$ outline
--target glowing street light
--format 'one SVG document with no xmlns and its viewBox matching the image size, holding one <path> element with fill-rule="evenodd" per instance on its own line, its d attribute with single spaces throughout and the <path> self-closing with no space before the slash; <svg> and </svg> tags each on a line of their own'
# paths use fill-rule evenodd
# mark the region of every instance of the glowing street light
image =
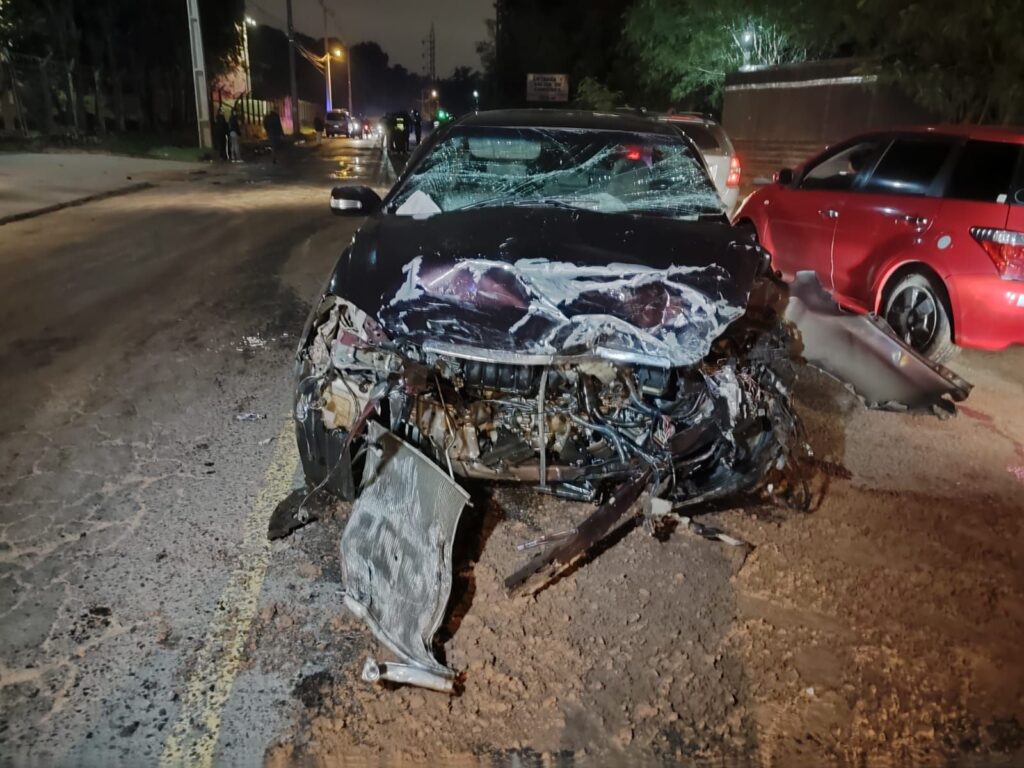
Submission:
<svg viewBox="0 0 1024 768">
<path fill-rule="evenodd" d="M 431 98 L 436 99 L 438 98 L 438 93 L 436 89 L 431 90 Z"/>
<path fill-rule="evenodd" d="M 479 91 L 474 88 L 472 94 L 474 101 L 474 110 L 479 112 Z"/>
<path fill-rule="evenodd" d="M 743 64 L 741 68 L 745 70 L 750 67 L 750 56 L 755 40 L 755 34 L 753 29 L 747 28 L 742 34 L 739 42 L 743 58 Z"/>
<path fill-rule="evenodd" d="M 335 47 L 332 52 L 334 56 L 340 60 L 343 56 L 343 52 L 341 48 Z"/>
</svg>

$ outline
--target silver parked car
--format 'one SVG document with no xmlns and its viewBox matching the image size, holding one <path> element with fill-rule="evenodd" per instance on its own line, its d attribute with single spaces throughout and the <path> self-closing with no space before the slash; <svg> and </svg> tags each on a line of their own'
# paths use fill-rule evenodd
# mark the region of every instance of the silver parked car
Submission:
<svg viewBox="0 0 1024 768">
<path fill-rule="evenodd" d="M 741 164 L 731 141 L 721 125 L 705 115 L 698 113 L 670 113 L 656 115 L 658 120 L 671 123 L 694 141 L 703 156 L 712 179 L 720 196 L 725 204 L 727 212 L 731 215 L 737 206 L 741 176 Z"/>
<path fill-rule="evenodd" d="M 338 136 L 350 137 L 351 133 L 351 119 L 347 110 L 332 110 L 327 113 L 325 123 L 325 134 L 327 137 Z"/>
</svg>

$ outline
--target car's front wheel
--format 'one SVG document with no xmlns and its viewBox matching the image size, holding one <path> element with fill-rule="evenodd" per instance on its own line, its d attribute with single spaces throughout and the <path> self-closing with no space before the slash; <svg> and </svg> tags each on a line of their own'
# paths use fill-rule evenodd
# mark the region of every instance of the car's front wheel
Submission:
<svg viewBox="0 0 1024 768">
<path fill-rule="evenodd" d="M 952 337 L 951 314 L 945 291 L 931 276 L 918 272 L 911 272 L 902 276 L 886 290 L 883 311 L 884 318 L 900 338 L 917 351 L 937 362 L 941 362 L 953 355 L 956 350 Z"/>
</svg>

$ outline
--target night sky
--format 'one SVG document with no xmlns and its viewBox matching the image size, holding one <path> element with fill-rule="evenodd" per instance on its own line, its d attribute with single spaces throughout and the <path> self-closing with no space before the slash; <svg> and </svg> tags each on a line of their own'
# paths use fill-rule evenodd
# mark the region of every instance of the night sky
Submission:
<svg viewBox="0 0 1024 768">
<path fill-rule="evenodd" d="M 435 22 L 437 71 L 439 78 L 447 77 L 455 67 L 463 65 L 480 69 L 479 58 L 475 51 L 475 44 L 486 37 L 485 19 L 494 16 L 493 0 L 326 0 L 328 10 L 334 13 L 328 16 L 328 33 L 351 44 L 369 40 L 376 40 L 389 56 L 391 63 L 399 63 L 415 73 L 426 73 L 426 65 L 422 41 L 428 34 L 431 21 Z M 297 31 L 319 38 L 324 33 L 323 14 L 319 0 L 293 0 L 294 23 Z M 247 0 L 247 13 L 261 23 L 285 29 L 286 9 L 285 0 Z"/>
</svg>

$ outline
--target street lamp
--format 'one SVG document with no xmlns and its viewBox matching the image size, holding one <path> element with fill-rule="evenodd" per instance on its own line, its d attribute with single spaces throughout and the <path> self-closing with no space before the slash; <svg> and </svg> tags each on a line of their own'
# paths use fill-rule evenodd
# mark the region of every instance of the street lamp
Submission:
<svg viewBox="0 0 1024 768">
<path fill-rule="evenodd" d="M 743 62 L 742 69 L 749 69 L 750 65 L 750 55 L 755 40 L 755 36 L 753 30 L 749 28 L 742 33 L 740 41 L 740 46 L 743 58 Z"/>
<path fill-rule="evenodd" d="M 438 97 L 438 93 L 436 89 L 431 90 L 431 98 L 433 99 L 437 99 Z"/>
<path fill-rule="evenodd" d="M 473 90 L 472 94 L 474 101 L 474 110 L 479 111 L 479 90 Z"/>
</svg>

